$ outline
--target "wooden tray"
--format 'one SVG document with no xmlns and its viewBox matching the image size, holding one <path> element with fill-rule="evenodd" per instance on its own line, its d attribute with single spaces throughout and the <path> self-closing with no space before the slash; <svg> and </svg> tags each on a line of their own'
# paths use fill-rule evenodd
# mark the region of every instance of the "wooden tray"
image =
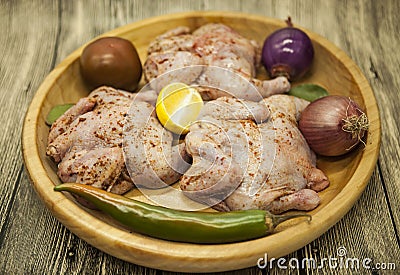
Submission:
<svg viewBox="0 0 400 275">
<path fill-rule="evenodd" d="M 367 81 L 353 61 L 342 51 L 321 36 L 305 30 L 313 41 L 315 49 L 315 59 L 311 73 L 302 82 L 319 84 L 327 88 L 330 93 L 349 96 L 364 107 L 370 120 L 370 126 L 365 149 L 361 148 L 344 157 L 336 158 L 318 158 L 318 165 L 328 176 L 331 182 L 330 187 L 320 193 L 321 205 L 311 212 L 313 219 L 311 223 L 298 220 L 281 225 L 273 235 L 255 240 L 237 243 L 216 245 L 200 245 L 165 241 L 130 232 L 97 211 L 90 211 L 78 205 L 66 195 L 53 191 L 53 185 L 60 183 L 56 173 L 56 166 L 45 154 L 46 142 L 49 129 L 45 124 L 45 116 L 54 105 L 75 102 L 89 93 L 82 81 L 79 70 L 79 59 L 83 46 L 76 50 L 56 67 L 44 81 L 37 91 L 27 112 L 22 134 L 23 154 L 27 170 L 34 188 L 55 217 L 75 234 L 97 248 L 121 259 L 144 266 L 165 270 L 197 272 L 234 270 L 256 265 L 258 259 L 267 253 L 268 257 L 280 257 L 301 248 L 320 236 L 345 215 L 359 197 L 368 182 L 378 158 L 380 138 L 380 123 L 377 105 L 372 91 Z M 104 34 L 104 36 L 118 36 L 131 40 L 137 48 L 143 63 L 145 59 L 147 46 L 154 37 L 176 26 L 185 25 L 193 29 L 208 22 L 221 22 L 230 26 L 246 37 L 254 39 L 262 43 L 266 36 L 274 30 L 286 26 L 283 21 L 247 14 L 228 12 L 189 12 L 157 17 L 130 24 Z M 134 192 L 129 195 L 139 199 L 144 199 L 138 194 Z M 261 72 L 260 77 L 266 77 L 265 72 Z"/>
</svg>

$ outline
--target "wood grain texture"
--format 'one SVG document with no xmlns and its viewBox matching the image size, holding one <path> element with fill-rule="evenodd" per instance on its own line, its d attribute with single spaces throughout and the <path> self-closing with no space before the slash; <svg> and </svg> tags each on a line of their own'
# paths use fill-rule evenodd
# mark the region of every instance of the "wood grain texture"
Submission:
<svg viewBox="0 0 400 275">
<path fill-rule="evenodd" d="M 89 214 L 63 195 L 52 191 L 54 185 L 59 183 L 54 163 L 45 156 L 48 127 L 44 124 L 44 119 L 52 106 L 76 101 L 90 92 L 83 84 L 80 74 L 78 61 L 82 48 L 76 50 L 59 64 L 43 82 L 36 94 L 27 113 L 22 134 L 24 160 L 34 187 L 54 216 L 81 238 L 98 248 L 121 259 L 150 267 L 175 271 L 226 271 L 251 266 L 266 253 L 271 257 L 281 257 L 302 247 L 318 237 L 334 224 L 348 211 L 365 187 L 376 163 L 379 148 L 380 130 L 377 106 L 368 83 L 350 59 L 340 50 L 327 40 L 309 31 L 310 37 L 314 43 L 315 57 L 312 70 L 308 76 L 303 77 L 302 81 L 322 84 L 333 94 L 339 94 L 350 97 L 363 105 L 369 119 L 370 128 L 366 147 L 349 154 L 344 158 L 320 158 L 317 163 L 329 178 L 331 183 L 328 189 L 320 193 L 321 202 L 318 208 L 310 212 L 314 221 L 310 224 L 299 222 L 289 225 L 282 226 L 271 236 L 247 242 L 219 245 L 195 245 L 161 241 L 128 232 L 110 223 L 106 215 L 93 211 Z M 133 40 L 142 60 L 146 58 L 147 48 L 152 39 L 161 33 L 178 26 L 187 25 L 194 30 L 207 22 L 223 22 L 251 39 L 255 39 L 262 43 L 263 35 L 285 25 L 281 21 L 248 14 L 227 12 L 189 12 L 158 17 L 131 24 L 106 33 L 107 36 L 118 36 Z M 141 200 L 143 196 L 139 191 L 133 198 Z M 180 200 L 176 197 L 171 197 L 175 202 Z M 148 261 L 153 258 L 158 258 L 153 262 Z"/>
<path fill-rule="evenodd" d="M 34 192 L 23 169 L 20 151 L 21 124 L 28 105 L 38 87 L 50 70 L 76 48 L 99 34 L 124 24 L 161 14 L 189 10 L 212 10 L 217 9 L 243 11 L 282 19 L 290 15 L 295 23 L 324 36 L 346 52 L 358 65 L 371 84 L 378 102 L 382 119 L 382 143 L 379 162 L 366 190 L 354 207 L 337 225 L 311 244 L 287 257 L 308 257 L 312 255 L 322 258 L 336 253 L 336 249 L 342 244 L 353 257 L 373 257 L 375 262 L 396 262 L 399 269 L 399 230 L 400 225 L 399 206 L 400 189 L 399 170 L 399 128 L 398 117 L 400 56 L 397 52 L 398 24 L 399 1 L 394 0 L 376 1 L 361 0 L 357 1 L 236 1 L 177 1 L 171 0 L 157 1 L 10 1 L 2 0 L 0 4 L 0 22 L 4 33 L 0 42 L 0 104 L 2 113 L 0 120 L 0 205 L 0 274 L 172 274 L 141 267 L 116 259 L 92 247 L 69 232 L 52 216 Z M 320 270 L 281 270 L 275 266 L 269 271 L 252 268 L 234 274 L 351 274 L 357 271 L 332 270 L 328 268 Z M 363 274 L 397 274 L 392 271 L 381 272 L 363 269 Z"/>
</svg>

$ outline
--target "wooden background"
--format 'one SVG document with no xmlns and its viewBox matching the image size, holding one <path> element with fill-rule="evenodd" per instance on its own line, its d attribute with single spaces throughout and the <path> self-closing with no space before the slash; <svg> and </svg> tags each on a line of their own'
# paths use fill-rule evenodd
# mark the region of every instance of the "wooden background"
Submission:
<svg viewBox="0 0 400 275">
<path fill-rule="evenodd" d="M 35 193 L 29 182 L 22 160 L 20 138 L 24 114 L 35 92 L 48 73 L 71 52 L 97 35 L 128 23 L 157 15 L 190 10 L 235 10 L 283 19 L 290 15 L 295 23 L 325 37 L 342 49 L 356 62 L 371 84 L 378 102 L 382 123 L 382 142 L 379 159 L 369 184 L 360 199 L 346 216 L 322 236 L 302 249 L 287 256 L 286 260 L 294 257 L 300 260 L 305 257 L 319 259 L 336 256 L 338 247 L 346 247 L 348 257 L 361 259 L 370 258 L 374 263 L 395 263 L 397 270 L 331 269 L 326 265 L 322 270 L 308 269 L 281 270 L 275 265 L 272 269 L 262 270 L 256 267 L 228 273 L 238 274 L 398 274 L 400 269 L 400 241 L 399 237 L 400 219 L 400 148 L 399 144 L 400 56 L 398 49 L 400 26 L 397 12 L 400 12 L 400 1 L 390 0 L 314 1 L 310 0 L 290 1 L 226 0 L 222 1 L 202 0 L 152 0 L 111 1 L 85 0 L 78 1 L 0 0 L 0 25 L 2 36 L 0 40 L 0 206 L 0 274 L 173 274 L 168 272 L 137 266 L 112 257 L 89 245 L 72 234 L 52 216 Z"/>
</svg>

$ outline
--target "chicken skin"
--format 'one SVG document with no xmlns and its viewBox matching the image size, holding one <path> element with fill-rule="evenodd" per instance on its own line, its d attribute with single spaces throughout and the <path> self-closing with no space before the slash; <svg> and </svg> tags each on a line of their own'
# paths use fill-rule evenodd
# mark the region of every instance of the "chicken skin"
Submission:
<svg viewBox="0 0 400 275">
<path fill-rule="evenodd" d="M 155 113 L 155 106 L 147 102 L 139 101 L 134 101 L 132 104 L 125 120 L 123 148 L 126 162 L 126 166 L 135 185 L 147 188 L 160 188 L 165 187 L 177 181 L 181 176 L 189 167 L 190 157 L 186 152 L 183 143 L 176 145 L 172 145 L 173 141 L 172 133 L 165 129 L 158 120 Z"/>
<path fill-rule="evenodd" d="M 285 77 L 280 77 L 270 80 L 260 80 L 255 78 L 256 70 L 260 63 L 260 48 L 256 41 L 248 40 L 226 25 L 210 23 L 202 26 L 191 33 L 188 27 L 180 27 L 171 30 L 159 36 L 148 47 L 148 57 L 144 65 L 144 78 L 149 82 L 168 72 L 173 75 L 173 81 L 199 86 L 203 98 L 209 100 L 224 96 L 229 96 L 249 100 L 258 101 L 262 98 L 275 94 L 284 93 L 290 89 L 290 84 Z M 158 80 L 159 86 L 152 87 L 157 91 L 168 82 Z M 232 71 L 240 77 L 234 81 L 225 81 L 231 77 Z M 257 95 L 248 92 L 250 85 L 257 90 Z M 178 70 L 184 68 L 186 70 Z"/>
<path fill-rule="evenodd" d="M 172 134 L 164 129 L 155 117 L 151 113 L 157 96 L 155 92 L 151 90 L 134 94 L 108 87 L 102 87 L 95 90 L 87 97 L 81 99 L 52 125 L 48 138 L 47 155 L 53 158 L 58 164 L 58 175 L 62 182 L 76 182 L 91 185 L 115 193 L 122 194 L 128 191 L 136 184 L 142 185 L 149 182 L 156 184 L 149 172 L 145 182 L 141 176 L 130 172 L 135 171 L 147 172 L 146 167 L 150 166 L 158 179 L 169 184 L 181 177 L 178 169 L 171 168 L 177 166 L 182 167 L 181 158 L 187 156 L 181 146 L 172 147 Z M 157 132 L 163 132 L 164 138 L 162 143 L 155 144 L 153 135 Z M 162 152 L 167 161 L 157 161 L 159 156 L 155 152 Z M 134 124 L 148 121 L 146 129 L 140 128 L 140 124 Z M 131 157 L 130 162 L 126 163 L 127 157 Z M 141 136 L 133 136 L 136 131 Z M 143 145 L 146 150 L 142 151 Z"/>
<path fill-rule="evenodd" d="M 122 147 L 124 117 L 128 110 L 133 98 L 133 94 L 118 90 L 106 87 L 101 87 L 92 92 L 89 96 L 81 99 L 63 115 L 52 124 L 48 138 L 47 155 L 52 157 L 58 164 L 58 175 L 62 182 L 74 182 L 87 184 L 116 193 L 122 194 L 132 188 L 133 184 L 129 177 L 125 168 Z"/>
<path fill-rule="evenodd" d="M 264 209 L 276 213 L 281 213 L 291 209 L 304 210 L 312 210 L 321 202 L 317 192 L 329 186 L 329 181 L 322 171 L 316 168 L 315 164 L 316 158 L 297 127 L 297 120 L 300 113 L 307 105 L 306 101 L 286 95 L 275 95 L 256 103 L 260 107 L 251 107 L 249 102 L 241 101 L 245 111 L 241 114 L 237 107 L 235 114 L 229 117 L 230 110 L 227 106 L 231 104 L 233 99 L 221 98 L 210 102 L 205 105 L 199 122 L 193 125 L 185 140 L 186 149 L 193 158 L 193 166 L 181 177 L 180 186 L 184 194 L 193 199 L 222 210 Z M 263 110 L 263 117 L 258 117 L 259 110 Z M 253 119 L 248 114 L 250 109 L 253 110 Z"/>
</svg>

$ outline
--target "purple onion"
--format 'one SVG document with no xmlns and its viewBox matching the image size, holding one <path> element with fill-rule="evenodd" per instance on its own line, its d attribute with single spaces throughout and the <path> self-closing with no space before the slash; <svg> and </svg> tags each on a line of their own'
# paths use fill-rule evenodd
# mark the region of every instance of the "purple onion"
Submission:
<svg viewBox="0 0 400 275">
<path fill-rule="evenodd" d="M 285 76 L 291 81 L 301 77 L 310 69 L 314 55 L 314 51 L 312 43 L 308 35 L 299 29 L 292 27 L 287 27 L 278 30 L 273 33 L 265 40 L 262 52 L 262 61 L 264 65 L 271 77 L 276 77 L 281 75 Z"/>
</svg>

